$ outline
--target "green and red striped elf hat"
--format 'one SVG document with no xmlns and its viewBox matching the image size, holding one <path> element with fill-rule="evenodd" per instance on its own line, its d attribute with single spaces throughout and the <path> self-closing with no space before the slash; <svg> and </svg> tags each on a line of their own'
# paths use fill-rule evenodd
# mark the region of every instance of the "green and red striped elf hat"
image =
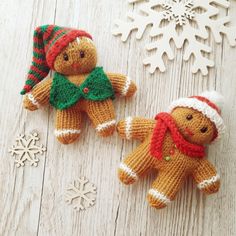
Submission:
<svg viewBox="0 0 236 236">
<path fill-rule="evenodd" d="M 24 87 L 20 94 L 24 95 L 26 93 L 30 92 L 32 88 L 46 77 L 51 69 L 53 69 L 54 62 L 56 58 L 60 53 L 67 45 L 78 37 L 86 37 L 92 39 L 91 35 L 84 31 L 70 28 L 61 27 L 54 25 L 43 25 L 45 26 L 40 26 L 36 28 L 34 32 L 33 43 L 33 59 L 32 64 L 28 73 L 26 82 Z"/>
</svg>

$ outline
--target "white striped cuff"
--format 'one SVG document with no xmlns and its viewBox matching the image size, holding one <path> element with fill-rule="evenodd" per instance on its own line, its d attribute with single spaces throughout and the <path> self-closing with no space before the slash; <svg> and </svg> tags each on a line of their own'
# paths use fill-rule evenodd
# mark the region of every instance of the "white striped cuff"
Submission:
<svg viewBox="0 0 236 236">
<path fill-rule="evenodd" d="M 152 196 L 158 200 L 159 200 L 165 204 L 169 204 L 171 202 L 169 198 L 167 197 L 162 193 L 158 191 L 157 190 L 152 188 L 152 189 L 149 190 L 148 194 L 152 195 Z"/>
<path fill-rule="evenodd" d="M 218 174 L 209 179 L 203 181 L 197 185 L 199 189 L 203 189 L 209 186 L 210 186 L 219 180 L 220 180 L 220 176 Z"/>
<path fill-rule="evenodd" d="M 137 180 L 138 178 L 137 174 L 129 167 L 124 163 L 121 163 L 119 167 L 119 169 L 123 171 L 128 175 L 134 179 Z"/>
<path fill-rule="evenodd" d="M 131 117 L 127 117 L 125 120 L 125 135 L 127 140 L 128 138 L 128 140 L 132 138 L 131 130 L 132 128 L 132 124 L 133 118 Z"/>
<path fill-rule="evenodd" d="M 110 120 L 112 121 L 105 122 L 101 124 L 99 124 L 96 128 L 97 131 L 99 132 L 107 128 L 116 124 L 116 120 Z"/>
<path fill-rule="evenodd" d="M 126 79 L 124 87 L 122 90 L 121 94 L 122 96 L 126 96 L 130 87 L 131 83 L 131 81 L 130 77 L 126 77 Z"/>
<path fill-rule="evenodd" d="M 26 95 L 29 100 L 30 100 L 32 104 L 39 108 L 39 104 L 31 92 L 30 94 L 28 94 Z"/>
<path fill-rule="evenodd" d="M 81 130 L 69 129 L 58 129 L 54 131 L 56 137 L 59 137 L 64 135 L 73 134 L 80 134 L 81 132 Z"/>
</svg>

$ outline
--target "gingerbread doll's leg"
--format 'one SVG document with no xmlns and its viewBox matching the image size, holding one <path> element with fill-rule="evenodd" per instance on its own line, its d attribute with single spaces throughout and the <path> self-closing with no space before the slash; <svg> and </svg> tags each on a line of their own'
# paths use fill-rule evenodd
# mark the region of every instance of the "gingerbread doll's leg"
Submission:
<svg viewBox="0 0 236 236">
<path fill-rule="evenodd" d="M 134 151 L 129 155 L 125 159 L 120 165 L 119 167 L 118 174 L 120 180 L 125 184 L 131 184 L 135 182 L 139 177 L 143 175 L 154 166 L 156 159 L 150 156 L 149 151 L 149 144 L 150 140 L 147 140 L 137 147 L 135 151 Z"/>
<path fill-rule="evenodd" d="M 178 166 L 178 168 L 173 169 L 173 166 L 172 168 L 168 168 L 164 170 L 160 171 L 160 172 L 157 178 L 153 183 L 151 189 L 149 190 L 147 198 L 148 198 L 149 204 L 153 207 L 158 209 L 166 207 L 168 203 L 170 203 L 175 197 L 182 185 L 187 174 L 184 168 L 180 166 Z"/>
<path fill-rule="evenodd" d="M 105 137 L 112 135 L 115 129 L 116 122 L 115 119 L 115 113 L 112 101 L 111 99 L 106 99 L 108 100 L 100 101 L 91 101 L 87 100 L 84 109 L 91 120 L 93 124 L 93 125 L 100 136 Z"/>
<path fill-rule="evenodd" d="M 80 131 L 81 126 L 82 116 L 80 111 L 79 111 L 74 107 L 63 110 L 57 110 L 56 121 L 56 125 L 55 134 L 60 143 L 67 144 L 73 143 L 76 139 L 78 139 L 79 138 L 81 130 Z"/>
</svg>

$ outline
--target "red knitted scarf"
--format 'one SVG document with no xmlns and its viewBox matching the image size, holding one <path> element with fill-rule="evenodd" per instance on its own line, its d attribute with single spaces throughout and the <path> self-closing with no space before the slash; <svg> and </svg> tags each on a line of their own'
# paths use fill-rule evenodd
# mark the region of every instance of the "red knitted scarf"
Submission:
<svg viewBox="0 0 236 236">
<path fill-rule="evenodd" d="M 191 157 L 199 158 L 203 158 L 205 155 L 205 147 L 200 145 L 196 145 L 191 143 L 184 139 L 182 135 L 179 131 L 177 126 L 174 120 L 170 114 L 168 113 L 160 113 L 154 118 L 157 120 L 156 125 L 154 129 L 153 134 L 151 141 L 150 152 L 152 156 L 158 159 L 162 159 L 163 155 L 162 151 L 165 137 L 167 131 L 169 130 L 174 143 L 176 146 L 182 153 Z"/>
</svg>

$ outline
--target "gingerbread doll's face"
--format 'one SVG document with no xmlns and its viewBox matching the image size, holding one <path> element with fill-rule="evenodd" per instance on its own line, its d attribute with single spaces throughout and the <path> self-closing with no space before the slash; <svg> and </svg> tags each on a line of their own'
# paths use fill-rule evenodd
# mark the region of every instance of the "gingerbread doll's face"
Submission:
<svg viewBox="0 0 236 236">
<path fill-rule="evenodd" d="M 75 40 L 68 45 L 56 58 L 55 62 L 54 63 L 54 69 L 58 72 L 65 75 L 75 75 L 89 73 L 96 67 L 97 61 L 97 52 L 92 40 L 89 39 L 85 37 L 80 37 Z"/>
<path fill-rule="evenodd" d="M 175 121 L 179 130 L 186 140 L 192 143 L 198 144 L 200 145 L 209 144 L 212 140 L 214 136 L 216 129 L 215 125 L 205 116 L 200 112 L 190 108 L 177 107 L 179 108 L 174 109 L 171 114 Z"/>
</svg>

